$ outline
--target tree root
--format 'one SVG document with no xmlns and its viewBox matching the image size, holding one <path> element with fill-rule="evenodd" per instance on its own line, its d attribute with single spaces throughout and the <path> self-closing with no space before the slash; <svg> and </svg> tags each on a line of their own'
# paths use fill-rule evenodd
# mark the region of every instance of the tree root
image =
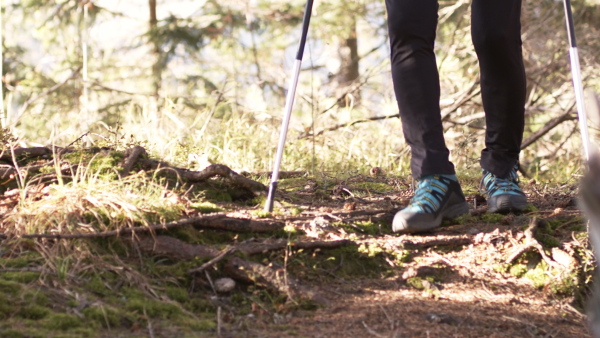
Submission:
<svg viewBox="0 0 600 338">
<path fill-rule="evenodd" d="M 158 236 L 154 237 L 146 237 L 140 238 L 136 243 L 141 251 L 173 258 L 187 260 L 192 260 L 198 258 L 211 258 L 211 265 L 227 258 L 225 265 L 224 272 L 233 278 L 245 282 L 249 282 L 263 285 L 287 295 L 291 300 L 300 299 L 307 299 L 322 304 L 326 303 L 326 300 L 316 292 L 303 285 L 287 274 L 285 269 L 269 266 L 265 266 L 259 263 L 253 262 L 234 256 L 229 256 L 236 250 L 233 248 L 229 248 L 222 252 L 216 249 L 202 245 L 191 245 L 180 240 L 167 236 Z M 190 270 L 191 273 L 200 271 L 208 267 L 206 264 L 199 268 Z"/>
<path fill-rule="evenodd" d="M 535 239 L 534 234 L 535 229 L 546 221 L 538 220 L 535 216 L 531 221 L 529 226 L 524 232 L 526 239 L 525 244 L 516 249 L 506 260 L 506 264 L 511 264 L 515 262 L 521 255 L 531 249 L 535 249 L 541 256 L 544 261 L 550 266 L 557 269 L 561 269 L 564 267 L 559 264 L 550 257 L 546 253 L 542 245 Z"/>
<path fill-rule="evenodd" d="M 171 166 L 163 162 L 155 160 L 143 159 L 139 159 L 138 162 L 144 170 L 168 170 L 173 172 L 179 177 L 191 183 L 203 182 L 213 177 L 218 176 L 222 177 L 236 187 L 247 190 L 255 196 L 263 195 L 267 190 L 266 186 L 261 183 L 245 177 L 235 172 L 225 165 L 219 164 L 213 164 L 200 171 L 192 171 Z"/>
</svg>

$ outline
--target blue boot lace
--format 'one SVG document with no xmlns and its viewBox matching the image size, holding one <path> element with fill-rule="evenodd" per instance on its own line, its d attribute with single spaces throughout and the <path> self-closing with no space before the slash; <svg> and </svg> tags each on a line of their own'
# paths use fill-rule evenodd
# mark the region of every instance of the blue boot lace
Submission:
<svg viewBox="0 0 600 338">
<path fill-rule="evenodd" d="M 413 212 L 420 212 L 434 214 L 439 210 L 444 197 L 448 192 L 451 180 L 456 181 L 456 175 L 430 175 L 421 178 L 418 182 L 414 195 L 406 209 Z"/>
<path fill-rule="evenodd" d="M 524 194 L 518 184 L 519 180 L 517 174 L 518 167 L 516 165 L 510 172 L 507 178 L 500 178 L 488 171 L 484 169 L 483 172 L 483 177 L 481 181 L 479 189 L 483 191 L 488 197 L 492 197 L 498 195 L 506 194 L 513 195 L 524 195 Z"/>
</svg>

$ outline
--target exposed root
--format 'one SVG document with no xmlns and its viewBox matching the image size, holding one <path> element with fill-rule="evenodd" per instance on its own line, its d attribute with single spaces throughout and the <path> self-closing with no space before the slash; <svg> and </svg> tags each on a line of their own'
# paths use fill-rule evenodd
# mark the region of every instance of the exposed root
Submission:
<svg viewBox="0 0 600 338">
<path fill-rule="evenodd" d="M 535 229 L 544 221 L 538 219 L 534 217 L 531 221 L 529 226 L 524 232 L 525 237 L 526 239 L 525 244 L 518 248 L 506 259 L 506 263 L 511 264 L 515 261 L 524 253 L 531 249 L 535 249 L 541 256 L 544 261 L 550 266 L 557 269 L 562 269 L 563 267 L 547 255 L 542 245 L 535 239 L 534 234 Z"/>
<path fill-rule="evenodd" d="M 256 196 L 263 194 L 267 189 L 265 185 L 245 177 L 235 172 L 225 165 L 219 164 L 213 164 L 200 171 L 192 171 L 171 166 L 163 162 L 149 159 L 141 159 L 137 162 L 146 170 L 155 170 L 159 169 L 166 170 L 170 170 L 174 172 L 182 179 L 188 182 L 193 183 L 203 182 L 213 177 L 218 176 L 222 177 L 235 186 L 249 191 Z"/>
<path fill-rule="evenodd" d="M 261 284 L 287 295 L 292 299 L 308 299 L 322 304 L 326 302 L 318 293 L 306 287 L 287 274 L 285 269 L 269 266 L 265 266 L 259 263 L 249 261 L 238 257 L 233 256 L 229 257 L 225 265 L 224 272 L 231 276 L 232 278 L 246 282 Z M 139 240 L 138 244 L 141 251 L 173 258 L 186 260 L 190 260 L 198 258 L 209 258 L 217 260 L 223 260 L 233 252 L 228 249 L 223 252 L 207 246 L 201 245 L 191 245 L 180 240 L 167 236 L 158 236 L 154 237 L 146 237 Z M 197 269 L 189 270 L 192 272 L 200 271 L 201 267 Z"/>
<path fill-rule="evenodd" d="M 139 146 L 135 146 L 135 147 L 128 149 L 124 152 L 124 158 L 122 162 L 122 170 L 119 171 L 119 178 L 123 178 L 129 175 L 133 168 L 135 164 L 142 155 L 147 155 L 146 151 L 143 147 Z"/>
</svg>

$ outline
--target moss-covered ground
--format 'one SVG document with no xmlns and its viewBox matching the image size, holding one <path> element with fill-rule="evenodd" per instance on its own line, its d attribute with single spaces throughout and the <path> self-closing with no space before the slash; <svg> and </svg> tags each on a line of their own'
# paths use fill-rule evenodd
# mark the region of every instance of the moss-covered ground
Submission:
<svg viewBox="0 0 600 338">
<path fill-rule="evenodd" d="M 91 149 L 48 160 L 48 165 L 4 191 L 0 199 L 4 235 L 0 248 L 0 337 L 132 337 L 287 336 L 312 336 L 323 331 L 329 336 L 361 336 L 399 332 L 409 336 L 424 332 L 417 322 L 441 311 L 454 320 L 435 322 L 427 330 L 435 336 L 451 328 L 456 336 L 507 334 L 515 337 L 524 328 L 547 332 L 544 325 L 553 325 L 558 336 L 587 335 L 582 314 L 588 294 L 595 262 L 586 242 L 585 221 L 575 206 L 575 193 L 545 186 L 523 184 L 532 204 L 524 214 L 486 214 L 485 201 L 474 186 L 479 183 L 467 178 L 463 182 L 468 200 L 473 206 L 471 215 L 447 221 L 429 234 L 393 235 L 390 224 L 394 213 L 409 201 L 411 181 L 404 177 L 351 174 L 310 176 L 282 179 L 274 212 L 263 212 L 264 196 L 247 197 L 248 193 L 220 178 L 192 184 L 175 176 L 135 167 L 129 176 L 120 179 L 118 174 L 125 156 L 119 151 Z M 207 215 L 223 215 L 260 221 L 280 221 L 285 227 L 265 233 L 201 229 L 188 225 L 150 232 L 150 236 L 168 236 L 188 244 L 221 250 L 245 244 L 287 241 L 288 247 L 249 254 L 237 252 L 232 256 L 260 264 L 301 284 L 305 289 L 320 293 L 327 302 L 292 297 L 267 283 L 251 283 L 237 279 L 232 291 L 217 291 L 214 281 L 232 277 L 223 259 L 200 273 L 189 273 L 210 259 L 206 257 L 183 258 L 160 252 L 152 254 L 137 247 L 138 235 L 127 234 L 87 238 L 31 238 L 35 234 L 96 234 L 132 227 L 148 226 Z M 556 264 L 551 265 L 534 249 L 525 250 L 508 263 L 507 259 L 526 244 L 525 232 L 533 218 L 543 219 L 532 235 Z M 295 243 L 349 240 L 348 245 L 299 249 Z M 517 312 L 531 310 L 531 319 L 516 323 Z M 54 174 L 56 178 L 36 183 L 35 177 Z M 267 184 L 265 177 L 249 177 Z M 501 316 L 492 320 L 485 311 Z M 60 168 L 71 164 L 71 173 Z M 483 311 L 467 310 L 479 306 Z"/>
</svg>

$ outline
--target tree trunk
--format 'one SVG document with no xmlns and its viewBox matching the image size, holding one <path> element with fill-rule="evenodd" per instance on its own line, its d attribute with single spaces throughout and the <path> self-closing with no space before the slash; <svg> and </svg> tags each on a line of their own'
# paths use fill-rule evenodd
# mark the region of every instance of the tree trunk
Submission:
<svg viewBox="0 0 600 338">
<path fill-rule="evenodd" d="M 152 78 L 153 94 L 157 97 L 161 88 L 162 76 L 162 65 L 160 45 L 156 38 L 156 32 L 158 24 L 157 16 L 156 12 L 157 4 L 157 0 L 149 0 L 149 4 L 150 16 L 149 25 L 151 40 L 153 45 L 152 52 L 154 56 L 154 63 L 152 69 Z"/>
<path fill-rule="evenodd" d="M 360 101 L 360 94 L 358 91 L 352 92 L 352 85 L 360 77 L 359 68 L 359 64 L 358 47 L 356 25 L 356 20 L 352 20 L 347 37 L 342 40 L 339 52 L 341 63 L 341 67 L 338 76 L 338 93 L 337 97 L 345 97 L 340 103 L 340 107 L 346 107 L 351 105 L 356 106 Z"/>
</svg>

